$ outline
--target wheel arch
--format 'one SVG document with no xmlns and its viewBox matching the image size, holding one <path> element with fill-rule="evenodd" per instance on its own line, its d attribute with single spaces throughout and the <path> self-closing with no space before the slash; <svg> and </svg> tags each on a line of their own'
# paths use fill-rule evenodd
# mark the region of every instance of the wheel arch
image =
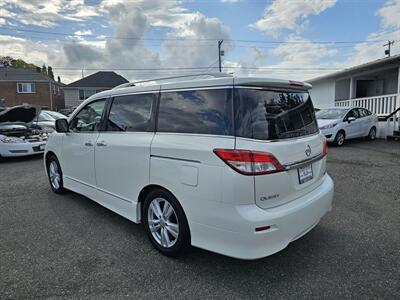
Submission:
<svg viewBox="0 0 400 300">
<path fill-rule="evenodd" d="M 176 197 L 174 193 L 170 190 L 160 185 L 156 184 L 150 184 L 144 187 L 143 187 L 138 196 L 138 205 L 140 205 L 140 220 L 137 221 L 142 221 L 143 213 L 143 208 L 144 210 L 143 204 L 146 197 L 149 193 L 155 189 L 160 189 L 165 191 L 170 194 L 176 199 L 178 204 L 182 210 L 185 217 L 186 221 L 189 231 L 189 236 L 191 240 L 191 233 L 190 226 L 188 220 L 187 215 L 178 197 Z"/>
<path fill-rule="evenodd" d="M 343 132 L 345 139 L 346 137 L 346 132 L 344 128 L 342 128 L 338 130 L 336 134 L 336 136 L 339 132 Z"/>
<path fill-rule="evenodd" d="M 46 152 L 45 157 L 45 161 L 46 171 L 47 169 L 49 160 L 51 156 L 55 156 L 58 159 L 56 154 L 52 151 L 51 150 L 47 152 Z"/>
</svg>

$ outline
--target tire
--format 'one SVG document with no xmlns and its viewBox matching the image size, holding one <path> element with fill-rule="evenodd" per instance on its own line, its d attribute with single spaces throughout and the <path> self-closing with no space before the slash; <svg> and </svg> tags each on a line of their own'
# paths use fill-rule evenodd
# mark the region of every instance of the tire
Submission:
<svg viewBox="0 0 400 300">
<path fill-rule="evenodd" d="M 367 137 L 368 140 L 372 141 L 376 139 L 376 128 L 374 127 L 372 127 L 369 132 L 368 136 Z"/>
<path fill-rule="evenodd" d="M 334 144 L 339 147 L 343 145 L 345 141 L 345 132 L 342 130 L 340 130 L 336 135 L 335 137 Z"/>
<path fill-rule="evenodd" d="M 167 256 L 172 257 L 179 256 L 187 250 L 190 244 L 190 232 L 186 217 L 179 203 L 175 197 L 167 191 L 160 189 L 154 189 L 146 197 L 144 201 L 143 212 L 143 224 L 145 227 L 146 232 L 152 244 L 158 251 Z"/>
<path fill-rule="evenodd" d="M 47 173 L 50 185 L 51 188 L 54 193 L 61 194 L 65 192 L 64 186 L 63 185 L 62 172 L 61 167 L 57 158 L 55 155 L 51 155 L 48 160 L 47 163 Z"/>
</svg>

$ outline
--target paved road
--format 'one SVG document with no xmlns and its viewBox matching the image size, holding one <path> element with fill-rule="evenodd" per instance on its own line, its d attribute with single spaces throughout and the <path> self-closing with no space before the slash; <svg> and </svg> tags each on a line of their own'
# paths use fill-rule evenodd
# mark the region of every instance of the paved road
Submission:
<svg viewBox="0 0 400 300">
<path fill-rule="evenodd" d="M 81 196 L 71 193 L 60 196 L 52 193 L 44 176 L 41 158 L 28 158 L 20 160 L 9 160 L 0 162 L 0 298 L 68 298 L 72 297 L 101 299 L 130 298 L 278 298 L 294 299 L 309 298 L 400 298 L 400 143 L 380 141 L 373 142 L 355 141 L 347 144 L 342 148 L 329 148 L 329 160 L 328 169 L 336 184 L 334 208 L 316 228 L 281 252 L 265 259 L 254 261 L 240 261 L 194 248 L 186 257 L 175 259 L 166 258 L 153 249 L 140 225 L 136 225 Z"/>
</svg>

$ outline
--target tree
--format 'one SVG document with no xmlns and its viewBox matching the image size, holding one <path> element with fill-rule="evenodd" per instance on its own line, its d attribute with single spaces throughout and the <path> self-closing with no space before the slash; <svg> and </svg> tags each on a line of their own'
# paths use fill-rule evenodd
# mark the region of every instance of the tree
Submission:
<svg viewBox="0 0 400 300">
<path fill-rule="evenodd" d="M 47 70 L 47 68 L 45 64 L 43 64 L 42 69 L 42 74 L 47 76 L 48 75 Z"/>
<path fill-rule="evenodd" d="M 13 58 L 9 56 L 0 56 L 0 67 L 8 67 L 12 65 Z"/>
<path fill-rule="evenodd" d="M 47 73 L 48 77 L 49 77 L 54 80 L 54 75 L 52 69 L 52 67 L 50 66 L 48 66 L 47 71 L 48 75 Z"/>
<path fill-rule="evenodd" d="M 57 78 L 57 80 L 60 84 L 61 83 L 61 79 L 59 75 Z"/>
<path fill-rule="evenodd" d="M 41 73 L 41 68 L 38 66 L 36 66 L 36 72 Z"/>
</svg>

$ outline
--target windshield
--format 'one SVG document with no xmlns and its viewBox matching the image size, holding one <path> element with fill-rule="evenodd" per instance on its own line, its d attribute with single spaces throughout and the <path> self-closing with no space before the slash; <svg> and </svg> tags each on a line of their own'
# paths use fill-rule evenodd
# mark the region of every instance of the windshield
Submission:
<svg viewBox="0 0 400 300">
<path fill-rule="evenodd" d="M 55 121 L 55 120 L 52 116 L 47 113 L 42 111 L 39 115 L 37 120 L 40 121 Z"/>
<path fill-rule="evenodd" d="M 46 113 L 55 119 L 66 118 L 66 116 L 60 113 L 52 111 L 46 111 Z"/>
<path fill-rule="evenodd" d="M 289 138 L 303 136 L 318 132 L 318 127 L 316 121 L 312 102 L 308 92 L 304 91 L 277 91 L 243 88 L 235 89 L 235 120 L 236 136 L 265 140 L 272 140 Z"/>
<path fill-rule="evenodd" d="M 316 118 L 319 119 L 339 119 L 343 118 L 347 111 L 347 109 L 323 109 L 317 112 L 316 113 Z"/>
</svg>

